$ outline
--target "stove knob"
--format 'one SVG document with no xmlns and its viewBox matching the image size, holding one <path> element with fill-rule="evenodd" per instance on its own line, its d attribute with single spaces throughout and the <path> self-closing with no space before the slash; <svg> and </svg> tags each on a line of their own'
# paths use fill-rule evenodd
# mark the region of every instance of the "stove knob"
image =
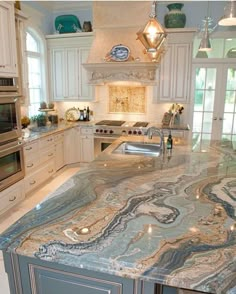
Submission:
<svg viewBox="0 0 236 294">
<path fill-rule="evenodd" d="M 104 132 L 102 131 L 104 130 L 100 129 L 100 133 Z"/>
<path fill-rule="evenodd" d="M 137 132 L 136 129 L 135 131 L 134 129 L 133 134 L 135 134 L 136 136 Z"/>
<path fill-rule="evenodd" d="M 113 130 L 110 130 L 109 133 L 112 134 L 113 132 Z"/>
<path fill-rule="evenodd" d="M 141 135 L 142 133 L 142 131 L 138 131 L 138 134 Z"/>
<path fill-rule="evenodd" d="M 99 131 L 99 129 L 96 129 L 96 133 L 100 132 Z"/>
<path fill-rule="evenodd" d="M 104 133 L 107 133 L 107 130 L 104 130 Z"/>
<path fill-rule="evenodd" d="M 128 134 L 132 134 L 132 131 L 130 130 L 129 129 Z"/>
</svg>

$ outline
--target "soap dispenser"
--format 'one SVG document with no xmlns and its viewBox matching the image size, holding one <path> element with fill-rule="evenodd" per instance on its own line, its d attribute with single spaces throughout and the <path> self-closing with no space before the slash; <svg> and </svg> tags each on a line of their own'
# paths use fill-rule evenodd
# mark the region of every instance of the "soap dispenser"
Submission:
<svg viewBox="0 0 236 294">
<path fill-rule="evenodd" d="M 167 150 L 172 150 L 173 146 L 173 141 L 171 133 L 171 131 L 170 131 L 168 136 L 166 146 Z"/>
</svg>

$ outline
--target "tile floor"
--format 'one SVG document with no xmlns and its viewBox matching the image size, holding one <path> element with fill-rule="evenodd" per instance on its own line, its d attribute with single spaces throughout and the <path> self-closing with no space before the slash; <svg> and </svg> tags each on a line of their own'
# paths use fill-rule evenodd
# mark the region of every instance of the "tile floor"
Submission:
<svg viewBox="0 0 236 294">
<path fill-rule="evenodd" d="M 58 172 L 56 176 L 49 182 L 42 186 L 31 195 L 27 197 L 24 201 L 19 204 L 15 206 L 9 211 L 0 217 L 0 234 L 7 228 L 22 216 L 34 207 L 52 191 L 54 190 L 79 170 L 79 166 L 70 166 L 65 168 Z M 5 272 L 2 254 L 0 250 L 0 294 L 10 294 L 7 275 Z"/>
</svg>

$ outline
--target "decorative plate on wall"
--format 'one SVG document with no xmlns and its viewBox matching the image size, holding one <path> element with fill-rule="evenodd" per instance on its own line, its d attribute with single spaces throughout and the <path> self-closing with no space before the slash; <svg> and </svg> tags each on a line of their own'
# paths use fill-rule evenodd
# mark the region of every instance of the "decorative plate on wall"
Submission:
<svg viewBox="0 0 236 294">
<path fill-rule="evenodd" d="M 57 16 L 55 20 L 55 30 L 61 34 L 66 33 L 72 33 L 80 31 L 82 31 L 79 19 L 74 15 L 60 15 L 62 16 Z"/>
<path fill-rule="evenodd" d="M 120 44 L 112 47 L 112 48 L 107 54 L 105 58 L 106 61 L 127 61 L 129 59 L 130 55 L 130 49 L 128 47 L 121 44 Z"/>
</svg>

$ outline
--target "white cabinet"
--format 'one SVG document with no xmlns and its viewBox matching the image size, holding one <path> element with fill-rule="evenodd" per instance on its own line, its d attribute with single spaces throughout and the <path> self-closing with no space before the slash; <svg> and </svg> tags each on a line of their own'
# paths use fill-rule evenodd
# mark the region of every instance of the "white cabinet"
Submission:
<svg viewBox="0 0 236 294">
<path fill-rule="evenodd" d="M 0 76 L 7 77 L 13 77 L 17 76 L 16 53 L 16 41 L 15 22 L 14 5 L 14 1 L 4 2 L 6 1 L 0 1 L 0 57 Z"/>
<path fill-rule="evenodd" d="M 193 31 L 180 32 L 178 31 L 175 33 L 168 33 L 168 44 L 167 49 L 165 54 L 161 60 L 159 72 L 159 90 L 158 96 L 160 101 L 165 102 L 177 102 L 185 103 L 189 101 L 190 95 L 191 75 L 192 53 Z"/>
<path fill-rule="evenodd" d="M 94 161 L 94 141 L 93 128 L 91 127 L 81 127 L 80 138 L 80 144 L 81 152 L 80 161 L 83 162 L 91 162 L 93 159 Z"/>
<path fill-rule="evenodd" d="M 62 168 L 65 164 L 64 155 L 64 134 L 63 132 L 54 135 L 55 149 L 55 167 L 56 171 L 57 171 Z"/>
<path fill-rule="evenodd" d="M 71 164 L 80 162 L 80 135 L 79 130 L 81 130 L 77 127 L 76 127 L 64 131 L 64 156 L 65 164 Z"/>
<path fill-rule="evenodd" d="M 93 88 L 88 83 L 87 73 L 82 65 L 87 61 L 87 59 L 93 38 L 90 32 L 89 37 L 84 33 L 77 34 L 75 33 L 73 37 L 61 35 L 46 36 L 49 56 L 49 67 L 51 83 L 51 89 L 50 89 L 52 100 L 57 101 L 89 101 L 93 100 Z"/>
<path fill-rule="evenodd" d="M 25 167 L 26 175 L 24 179 L 25 187 L 25 192 L 28 193 L 35 189 L 42 183 L 49 179 L 56 171 L 55 166 L 56 148 L 55 150 L 54 136 L 52 135 L 47 136 L 29 143 L 23 147 L 24 155 Z"/>
<path fill-rule="evenodd" d="M 4 213 L 6 211 L 21 201 L 25 198 L 24 185 L 24 181 L 22 180 L 13 185 L 3 191 L 0 192 L 0 214 Z"/>
<path fill-rule="evenodd" d="M 27 18 L 21 10 L 16 10 L 15 12 L 15 16 L 16 38 L 17 57 L 18 79 L 18 91 L 21 97 L 22 102 L 25 102 L 29 95 L 28 94 L 28 68 L 27 64 L 26 47 L 26 24 Z"/>
</svg>

